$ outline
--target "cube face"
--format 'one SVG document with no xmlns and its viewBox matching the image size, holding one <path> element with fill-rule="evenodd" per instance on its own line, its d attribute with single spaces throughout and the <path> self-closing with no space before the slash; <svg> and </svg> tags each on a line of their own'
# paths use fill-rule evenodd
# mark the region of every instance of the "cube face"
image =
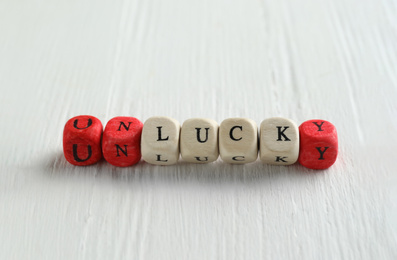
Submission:
<svg viewBox="0 0 397 260">
<path fill-rule="evenodd" d="M 261 161 L 268 164 L 277 165 L 289 165 L 294 164 L 298 160 L 299 152 L 299 130 L 297 125 L 291 120 L 286 118 L 278 117 L 274 117 L 262 121 L 260 128 L 260 157 Z"/>
<path fill-rule="evenodd" d="M 184 160 L 188 162 L 197 163 L 209 163 L 214 161 L 218 159 L 219 154 L 218 145 L 218 131 L 219 127 L 216 121 L 210 119 L 198 118 L 193 118 L 185 121 L 182 126 L 181 130 L 180 139 L 180 147 L 181 155 Z"/>
<path fill-rule="evenodd" d="M 125 167 L 133 165 L 139 162 L 141 157 L 140 142 L 143 125 L 141 121 L 133 117 L 115 117 L 108 122 L 103 133 L 102 148 L 103 155 L 106 160 L 107 161 L 114 166 Z"/>
<path fill-rule="evenodd" d="M 63 150 L 66 160 L 70 163 L 77 166 L 84 166 L 93 164 L 97 162 L 102 158 L 101 139 L 102 139 L 103 127 L 101 121 L 95 117 L 87 115 L 81 115 L 69 119 L 65 125 L 63 135 Z"/>
<path fill-rule="evenodd" d="M 338 143 L 337 132 L 335 126 L 331 123 L 327 121 L 318 119 L 319 120 L 309 120 L 301 124 L 299 128 L 300 134 L 300 142 L 299 163 L 304 166 L 311 169 L 324 169 L 328 168 L 333 165 L 337 158 L 338 152 Z"/>
<path fill-rule="evenodd" d="M 157 165 L 171 165 L 177 163 L 179 156 L 179 148 L 180 126 L 179 122 L 174 119 L 167 117 L 151 117 L 145 121 L 142 132 L 141 143 L 141 151 L 143 160 L 149 163 Z"/>
<path fill-rule="evenodd" d="M 253 120 L 244 118 L 230 118 L 225 120 L 220 124 L 219 131 L 219 149 L 222 160 L 228 163 L 237 164 L 241 164 L 248 163 L 256 161 L 258 154 L 258 131 L 256 123 Z"/>
</svg>

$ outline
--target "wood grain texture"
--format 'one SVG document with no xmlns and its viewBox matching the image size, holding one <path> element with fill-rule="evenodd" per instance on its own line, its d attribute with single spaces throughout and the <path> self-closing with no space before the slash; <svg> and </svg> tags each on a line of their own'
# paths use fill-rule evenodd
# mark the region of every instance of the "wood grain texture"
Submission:
<svg viewBox="0 0 397 260">
<path fill-rule="evenodd" d="M 397 259 L 396 155 L 397 143 L 397 6 L 394 0 L 272 1 L 182 0 L 98 1 L 1 0 L 0 5 L 0 128 L 0 242 L 0 259 Z M 174 117 L 181 123 L 192 116 L 212 118 L 219 122 L 228 117 L 248 117 L 258 124 L 265 118 L 279 116 L 291 118 L 299 124 L 308 119 L 323 118 L 335 124 L 339 132 L 340 156 L 333 168 L 317 172 L 295 165 L 288 167 L 269 166 L 258 162 L 246 165 L 229 165 L 220 161 L 207 165 L 181 164 L 165 167 L 149 165 L 142 162 L 135 167 L 117 168 L 105 163 L 83 168 L 70 166 L 62 156 L 62 129 L 67 119 L 80 114 L 93 114 L 105 123 L 114 116 L 133 116 L 142 120 L 159 115 Z"/>
</svg>

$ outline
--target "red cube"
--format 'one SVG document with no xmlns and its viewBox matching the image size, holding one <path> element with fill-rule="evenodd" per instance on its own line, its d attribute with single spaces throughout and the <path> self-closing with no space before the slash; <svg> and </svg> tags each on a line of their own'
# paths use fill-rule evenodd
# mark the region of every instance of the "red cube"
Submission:
<svg viewBox="0 0 397 260">
<path fill-rule="evenodd" d="M 301 124 L 299 128 L 300 134 L 300 140 L 299 163 L 304 166 L 311 169 L 324 169 L 328 168 L 333 165 L 337 158 L 338 152 L 338 143 L 337 132 L 335 126 L 331 123 L 327 121 L 318 119 L 319 120 L 309 120 Z"/>
<path fill-rule="evenodd" d="M 63 135 L 63 149 L 66 160 L 73 165 L 82 166 L 90 165 L 96 163 L 102 158 L 101 141 L 103 129 L 101 121 L 95 117 L 87 115 L 81 115 L 69 119 L 65 125 Z"/>
<path fill-rule="evenodd" d="M 141 121 L 133 117 L 116 117 L 108 121 L 103 134 L 102 151 L 105 159 L 111 164 L 115 166 L 124 167 L 130 166 L 135 164 L 139 162 L 141 157 L 140 143 L 143 124 Z"/>
</svg>

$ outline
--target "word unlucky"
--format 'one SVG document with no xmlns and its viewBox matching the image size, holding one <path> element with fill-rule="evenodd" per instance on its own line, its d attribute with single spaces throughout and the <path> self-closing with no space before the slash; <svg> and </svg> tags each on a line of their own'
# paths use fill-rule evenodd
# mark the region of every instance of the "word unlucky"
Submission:
<svg viewBox="0 0 397 260">
<path fill-rule="evenodd" d="M 333 165 L 336 160 L 338 152 L 338 141 L 336 127 L 326 120 L 309 120 L 303 123 L 299 127 L 290 119 L 278 117 L 266 119 L 260 125 L 259 134 L 257 125 L 253 120 L 245 118 L 230 118 L 223 121 L 219 126 L 215 120 L 200 118 L 187 119 L 182 126 L 174 119 L 167 117 L 152 117 L 146 120 L 144 124 L 135 117 L 116 117 L 109 120 L 104 129 L 100 120 L 95 117 L 87 115 L 82 115 L 69 119 L 65 125 L 63 135 L 63 149 L 66 160 L 73 165 L 82 166 L 94 164 L 103 158 L 112 165 L 120 167 L 126 167 L 136 164 L 142 159 L 150 164 L 161 165 L 171 165 L 176 164 L 181 156 L 184 161 L 194 163 L 208 163 L 216 161 L 220 155 L 221 159 L 225 162 L 233 164 L 242 164 L 256 161 L 259 153 L 260 160 L 265 163 L 275 165 L 290 165 L 298 162 L 309 169 L 325 169 Z"/>
</svg>

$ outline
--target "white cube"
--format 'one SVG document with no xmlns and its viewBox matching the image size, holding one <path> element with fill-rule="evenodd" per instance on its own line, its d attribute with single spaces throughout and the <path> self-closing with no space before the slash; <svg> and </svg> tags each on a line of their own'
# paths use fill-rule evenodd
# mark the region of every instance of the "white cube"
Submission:
<svg viewBox="0 0 397 260">
<path fill-rule="evenodd" d="M 149 163 L 159 165 L 171 165 L 177 163 L 179 156 L 179 146 L 180 130 L 180 126 L 179 122 L 172 118 L 166 117 L 156 116 L 158 117 L 152 117 L 146 120 L 143 127 L 142 131 L 141 142 L 141 151 L 143 160 Z"/>
<path fill-rule="evenodd" d="M 289 165 L 294 163 L 297 161 L 299 154 L 299 131 L 298 127 L 292 120 L 285 118 L 277 117 L 273 117 L 275 118 L 270 118 L 263 121 L 260 126 L 260 158 L 264 163 L 276 165 Z"/>
<path fill-rule="evenodd" d="M 218 124 L 215 120 L 200 118 L 193 118 L 185 121 L 182 126 L 181 130 L 180 145 L 181 155 L 184 160 L 188 162 L 197 163 L 209 163 L 214 161 L 218 159 L 219 154 L 218 145 Z"/>
<path fill-rule="evenodd" d="M 221 124 L 219 130 L 219 149 L 222 160 L 228 163 L 237 164 L 242 164 L 256 161 L 258 154 L 258 131 L 257 124 L 253 120 L 245 118 L 230 118 L 224 120 Z"/>
</svg>

